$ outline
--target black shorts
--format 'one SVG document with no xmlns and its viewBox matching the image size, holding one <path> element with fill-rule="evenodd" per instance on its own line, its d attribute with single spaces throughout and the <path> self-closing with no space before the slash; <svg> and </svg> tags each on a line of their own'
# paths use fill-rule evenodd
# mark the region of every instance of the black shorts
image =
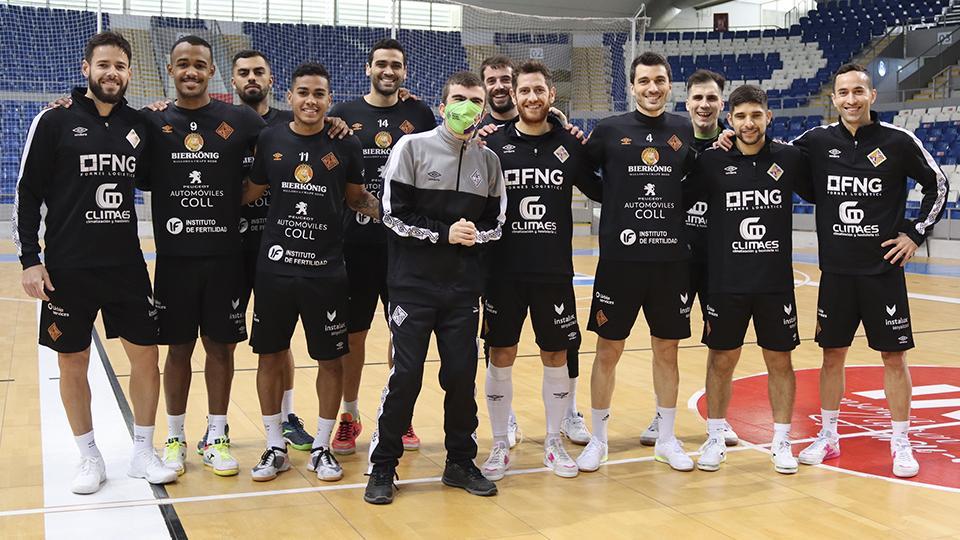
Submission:
<svg viewBox="0 0 960 540">
<path fill-rule="evenodd" d="M 870 348 L 883 352 L 896 352 L 908 350 L 914 347 L 909 311 L 909 305 L 903 268 L 896 267 L 882 274 L 874 275 L 845 275 L 822 272 L 819 289 L 816 340 L 822 348 L 841 348 L 850 346 L 857 328 L 862 320 Z"/>
<path fill-rule="evenodd" d="M 155 275 L 155 296 L 159 313 L 160 343 L 169 345 L 186 343 L 197 338 L 198 333 L 220 343 L 237 343 L 247 339 L 245 312 L 242 303 L 244 273 L 242 253 L 232 255 L 201 257 L 157 256 Z"/>
<path fill-rule="evenodd" d="M 252 249 L 247 249 L 242 252 L 244 273 L 241 294 L 241 308 L 245 313 L 249 303 L 254 288 L 257 264 L 260 254 L 258 250 Z"/>
<path fill-rule="evenodd" d="M 346 276 L 308 278 L 276 275 L 261 272 L 256 277 L 253 327 L 250 343 L 255 354 L 270 354 L 288 350 L 299 318 L 302 322 L 310 357 L 317 361 L 337 359 L 348 352 L 347 321 L 348 302 Z"/>
<path fill-rule="evenodd" d="M 794 290 L 788 292 L 761 294 L 742 294 L 716 293 L 709 296 L 702 340 L 712 350 L 732 350 L 742 347 L 749 322 L 752 317 L 758 345 L 767 350 L 786 352 L 794 349 L 800 344 L 797 313 Z"/>
<path fill-rule="evenodd" d="M 537 344 L 542 351 L 553 352 L 579 348 L 581 339 L 576 311 L 576 302 L 572 282 L 558 283 L 542 283 L 509 279 L 489 280 L 484 298 L 484 312 L 481 336 L 490 347 L 512 347 L 518 344 L 525 319 L 529 310 Z"/>
<path fill-rule="evenodd" d="M 385 318 L 388 301 L 386 280 L 387 268 L 387 244 L 345 244 L 343 253 L 349 282 L 348 332 L 353 333 L 368 330 L 371 326 L 379 298 L 383 306 Z"/>
<path fill-rule="evenodd" d="M 148 274 L 145 263 L 86 269 L 49 269 L 50 278 L 56 290 L 47 292 L 50 301 L 42 302 L 40 317 L 39 343 L 61 353 L 73 353 L 82 351 L 90 347 L 92 330 L 98 311 L 102 312 L 107 338 L 119 337 L 138 345 L 155 345 L 158 341 L 157 311 L 155 307 Z"/>
<path fill-rule="evenodd" d="M 689 294 L 692 298 L 695 295 L 698 299 L 703 320 L 706 320 L 706 308 L 708 296 L 708 281 L 707 264 L 703 262 L 695 262 L 691 261 L 689 270 L 690 284 Z"/>
<path fill-rule="evenodd" d="M 609 340 L 622 340 L 628 337 L 639 313 L 642 308 L 652 336 L 662 339 L 682 339 L 690 337 L 690 312 L 693 299 L 689 292 L 689 262 L 648 262 L 616 261 L 600 259 L 596 275 L 588 329 Z"/>
</svg>

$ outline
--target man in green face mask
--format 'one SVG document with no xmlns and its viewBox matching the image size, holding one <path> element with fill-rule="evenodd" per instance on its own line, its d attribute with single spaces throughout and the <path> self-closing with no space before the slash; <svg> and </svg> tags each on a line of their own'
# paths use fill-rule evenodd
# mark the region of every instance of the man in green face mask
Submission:
<svg viewBox="0 0 960 540">
<path fill-rule="evenodd" d="M 393 367 L 384 393 L 377 429 L 371 440 L 370 457 L 371 475 L 363 498 L 374 505 L 393 502 L 395 469 L 403 452 L 401 437 L 409 425 L 422 382 L 425 358 L 431 333 L 436 334 L 441 363 L 439 378 L 444 392 L 446 464 L 442 479 L 445 485 L 462 488 L 475 495 L 488 496 L 498 493 L 495 485 L 484 477 L 474 462 L 478 447 L 473 435 L 478 425 L 475 392 L 477 357 L 478 300 L 486 279 L 480 245 L 500 239 L 506 208 L 505 184 L 496 153 L 479 144 L 474 135 L 486 99 L 481 80 L 471 72 L 453 74 L 444 85 L 440 112 L 445 121 L 432 131 L 405 135 L 395 145 L 383 170 L 382 222 L 388 229 L 388 315 L 393 347 Z"/>
</svg>

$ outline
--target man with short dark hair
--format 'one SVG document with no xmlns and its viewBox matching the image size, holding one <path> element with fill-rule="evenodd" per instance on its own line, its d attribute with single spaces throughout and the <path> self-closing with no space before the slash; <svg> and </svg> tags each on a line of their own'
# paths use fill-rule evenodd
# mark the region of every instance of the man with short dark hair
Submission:
<svg viewBox="0 0 960 540">
<path fill-rule="evenodd" d="M 502 55 L 495 55 L 485 59 L 481 64 L 479 72 L 486 91 L 489 110 L 480 121 L 480 125 L 494 124 L 501 125 L 509 121 L 516 120 L 518 113 L 517 107 L 511 95 L 513 75 L 515 67 L 513 62 L 509 57 Z"/>
<path fill-rule="evenodd" d="M 404 136 L 393 149 L 384 169 L 383 223 L 388 229 L 388 275 L 390 325 L 394 365 L 382 398 L 377 430 L 372 437 L 369 456 L 372 472 L 363 498 L 371 504 L 387 504 L 393 501 L 395 468 L 403 452 L 402 434 L 410 424 L 414 405 L 422 384 L 424 363 L 431 334 L 435 334 L 441 361 L 439 380 L 444 392 L 444 426 L 447 457 L 442 483 L 464 489 L 472 494 L 486 496 L 497 494 L 497 486 L 485 478 L 474 462 L 478 448 L 474 434 L 478 424 L 475 386 L 477 350 L 478 302 L 486 275 L 480 248 L 501 237 L 507 200 L 499 160 L 493 151 L 479 144 L 474 135 L 483 110 L 485 93 L 479 78 L 469 71 L 452 74 L 444 85 L 440 111 L 445 121 L 432 131 Z"/>
<path fill-rule="evenodd" d="M 870 348 L 879 351 L 884 365 L 884 390 L 892 420 L 890 447 L 895 476 L 912 477 L 920 471 L 908 438 L 911 395 L 911 381 L 905 353 L 914 346 L 904 272 L 903 268 L 942 216 L 949 187 L 944 174 L 913 132 L 880 121 L 871 108 L 878 95 L 864 66 L 846 63 L 835 74 L 832 99 L 841 121 L 809 130 L 791 143 L 800 148 L 811 164 L 821 271 L 816 340 L 824 352 L 820 376 L 822 428 L 815 441 L 798 455 L 801 463 L 813 465 L 840 456 L 838 428 L 839 408 L 844 391 L 844 365 L 847 351 L 862 321 Z M 923 195 L 917 219 L 904 219 L 908 177 L 922 185 Z"/>
<path fill-rule="evenodd" d="M 210 44 L 200 37 L 190 35 L 179 38 L 171 48 L 168 74 L 173 80 L 178 99 L 163 111 L 145 111 L 151 135 L 151 172 L 144 188 L 152 190 L 153 221 L 156 246 L 155 294 L 160 324 L 160 342 L 169 345 L 163 376 L 168 418 L 168 438 L 163 461 L 181 475 L 185 469 L 186 442 L 184 424 L 187 401 L 192 372 L 191 360 L 199 330 L 206 356 L 205 377 L 208 393 L 208 427 L 197 448 L 206 466 L 217 476 L 236 475 L 240 469 L 230 450 L 226 417 L 233 374 L 234 346 L 247 338 L 245 312 L 241 307 L 244 273 L 240 227 L 240 208 L 246 167 L 264 122 L 251 107 L 230 105 L 210 98 L 207 86 L 215 71 Z"/>
<path fill-rule="evenodd" d="M 176 473 L 165 468 L 153 449 L 154 426 L 159 393 L 157 312 L 138 237 L 133 184 L 150 168 L 146 161 L 148 129 L 140 117 L 123 98 L 131 77 L 131 46 L 125 38 L 114 32 L 100 32 L 86 43 L 81 69 L 88 86 L 73 89 L 74 108 L 43 109 L 35 118 L 27 135 L 17 185 L 13 217 L 13 237 L 23 269 L 22 284 L 27 295 L 40 300 L 39 343 L 58 352 L 61 399 L 82 459 L 70 488 L 76 494 L 89 494 L 98 491 L 107 478 L 105 464 L 94 438 L 88 371 L 91 335 L 98 312 L 102 312 L 107 338 L 120 337 L 131 364 L 129 395 L 134 413 L 133 454 L 128 475 L 161 485 L 176 480 Z M 42 205 L 46 205 L 44 260 L 40 259 L 39 231 Z"/>
<path fill-rule="evenodd" d="M 331 446 L 333 452 L 342 455 L 355 453 L 357 438 L 362 430 L 358 399 L 362 372 L 365 359 L 365 344 L 379 298 L 385 309 L 389 302 L 386 279 L 387 265 L 387 232 L 378 219 L 348 209 L 343 216 L 344 251 L 350 295 L 348 325 L 350 350 L 343 358 L 343 401 L 340 422 Z M 330 114 L 343 119 L 359 138 L 363 148 L 366 189 L 378 197 L 382 192 L 381 174 L 391 150 L 399 139 L 409 134 L 427 131 L 436 127 L 436 120 L 429 106 L 415 99 L 400 100 L 398 95 L 407 75 L 406 54 L 401 44 L 393 39 L 382 39 L 373 45 L 368 55 L 366 73 L 370 80 L 369 93 L 355 100 L 335 105 Z M 405 450 L 418 450 L 420 442 L 411 424 L 402 436 Z M 392 365 L 392 359 L 388 354 L 388 364 Z"/>
<path fill-rule="evenodd" d="M 797 472 L 797 461 L 792 453 L 789 435 L 795 391 L 795 382 L 790 353 L 799 343 L 792 265 L 792 193 L 796 191 L 809 200 L 809 171 L 806 160 L 797 148 L 767 139 L 765 133 L 772 117 L 765 92 L 756 86 L 744 85 L 730 94 L 728 120 L 736 134 L 735 146 L 731 151 L 709 150 L 702 154 L 684 184 L 686 205 L 705 201 L 708 206 L 709 288 L 702 341 L 709 348 L 706 383 L 708 439 L 701 447 L 697 468 L 715 472 L 726 459 L 726 413 L 730 398 L 733 372 L 739 360 L 747 327 L 751 318 L 767 369 L 769 381 L 768 393 L 774 420 L 771 452 L 775 470 L 786 475 Z"/>
<path fill-rule="evenodd" d="M 344 267 L 342 223 L 344 204 L 371 217 L 378 216 L 379 202 L 363 188 L 363 159 L 360 143 L 356 136 L 341 140 L 325 136 L 324 118 L 331 104 L 330 75 L 321 64 L 306 63 L 295 68 L 287 96 L 295 120 L 265 129 L 258 139 L 256 157 L 245 201 L 256 200 L 270 185 L 272 197 L 261 249 L 255 288 L 256 298 L 251 346 L 259 356 L 257 383 L 267 442 L 259 463 L 251 470 L 254 481 L 269 481 L 291 467 L 281 426 L 284 366 L 298 317 L 303 323 L 309 354 L 318 364 L 316 387 L 320 406 L 317 431 L 308 467 L 322 481 L 336 481 L 343 476 L 342 468 L 328 449 L 341 396 L 342 374 L 341 358 L 348 352 L 346 271 Z"/>
<path fill-rule="evenodd" d="M 586 146 L 592 160 L 603 174 L 603 203 L 600 224 L 600 254 L 588 329 L 598 334 L 596 357 L 591 376 L 593 437 L 576 461 L 581 471 L 595 471 L 607 458 L 607 429 L 617 364 L 641 307 L 651 331 L 654 388 L 658 403 L 659 430 L 655 448 L 655 459 L 681 471 L 693 470 L 693 463 L 673 433 L 679 380 L 677 361 L 679 340 L 690 336 L 689 258 L 681 196 L 681 181 L 689 171 L 696 156 L 690 120 L 665 111 L 670 89 L 671 71 L 665 57 L 648 51 L 635 58 L 631 66 L 631 82 L 637 110 L 599 121 Z"/>
</svg>

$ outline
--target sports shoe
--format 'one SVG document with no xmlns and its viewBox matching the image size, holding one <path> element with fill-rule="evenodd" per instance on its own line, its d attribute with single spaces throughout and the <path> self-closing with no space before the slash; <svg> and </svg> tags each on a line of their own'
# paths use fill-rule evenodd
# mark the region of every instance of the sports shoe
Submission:
<svg viewBox="0 0 960 540">
<path fill-rule="evenodd" d="M 590 441 L 591 435 L 584 421 L 582 414 L 576 413 L 575 415 L 566 417 L 561 420 L 560 429 L 561 434 L 567 438 L 573 443 L 581 446 L 585 445 Z"/>
<path fill-rule="evenodd" d="M 175 471 L 178 476 L 184 474 L 185 470 L 186 448 L 186 444 L 178 438 L 174 437 L 167 440 L 164 450 L 162 461 L 165 467 Z"/>
<path fill-rule="evenodd" d="M 421 442 L 419 438 L 416 434 L 411 424 L 404 433 L 401 438 L 404 450 L 408 450 L 413 451 L 419 450 Z"/>
<path fill-rule="evenodd" d="M 197 454 L 202 456 L 206 447 L 208 444 L 207 440 L 209 432 L 209 425 L 203 435 L 202 439 L 198 442 L 197 447 Z M 225 425 L 224 437 L 229 438 L 229 425 Z"/>
<path fill-rule="evenodd" d="M 482 470 L 483 476 L 492 481 L 497 481 L 503 478 L 507 469 L 509 469 L 510 465 L 509 450 L 504 442 L 499 442 L 494 444 L 489 456 L 484 463 Z"/>
<path fill-rule="evenodd" d="M 645 431 L 641 434 L 640 441 L 643 446 L 655 446 L 656 442 L 659 437 L 659 427 L 660 415 L 657 413 Z"/>
<path fill-rule="evenodd" d="M 821 430 L 818 434 L 816 440 L 800 452 L 798 458 L 799 462 L 808 465 L 817 465 L 828 459 L 833 459 L 840 456 L 840 449 L 839 438 L 834 434 Z"/>
<path fill-rule="evenodd" d="M 739 438 L 737 434 L 729 423 L 725 421 L 724 432 L 724 441 L 726 446 L 736 446 L 739 442 Z"/>
<path fill-rule="evenodd" d="M 722 463 L 726 461 L 726 448 L 724 442 L 719 439 L 713 438 L 708 438 L 701 446 L 699 450 L 700 455 L 696 463 L 697 468 L 701 470 L 710 472 L 717 471 Z"/>
<path fill-rule="evenodd" d="M 91 494 L 97 492 L 106 480 L 105 464 L 102 457 L 81 457 L 77 473 L 71 485 L 71 491 L 76 494 Z"/>
<path fill-rule="evenodd" d="M 577 476 L 579 472 L 578 466 L 565 449 L 560 438 L 556 437 L 551 439 L 546 442 L 544 453 L 544 465 L 552 470 L 557 476 L 565 478 L 573 478 Z"/>
<path fill-rule="evenodd" d="M 523 439 L 523 434 L 517 422 L 516 416 L 511 412 L 508 423 L 508 430 L 507 435 L 509 447 L 510 449 L 514 448 L 517 444 L 521 443 Z"/>
<path fill-rule="evenodd" d="M 655 445 L 655 460 L 659 462 L 667 464 L 676 471 L 691 471 L 694 467 L 694 462 L 683 450 L 683 444 L 677 439 L 674 437 L 666 441 L 658 440 Z"/>
<path fill-rule="evenodd" d="M 237 475 L 239 471 L 239 466 L 237 460 L 230 454 L 230 442 L 228 437 L 224 436 L 216 439 L 212 444 L 208 444 L 203 452 L 203 462 L 205 466 L 210 467 L 212 471 L 215 475 L 224 477 Z"/>
<path fill-rule="evenodd" d="M 341 455 L 349 455 L 355 453 L 356 449 L 356 440 L 362 431 L 361 421 L 358 419 L 355 420 L 350 413 L 342 413 L 337 431 L 331 444 L 331 448 L 334 454 Z"/>
<path fill-rule="evenodd" d="M 895 476 L 903 478 L 909 478 L 917 475 L 919 471 L 919 464 L 916 460 L 911 446 L 907 437 L 898 437 L 891 440 L 891 452 L 893 460 L 893 472 Z"/>
<path fill-rule="evenodd" d="M 302 421 L 295 413 L 290 413 L 287 420 L 281 423 L 283 439 L 293 448 L 302 451 L 309 451 L 313 448 L 314 438 L 304 430 Z"/>
<path fill-rule="evenodd" d="M 394 468 L 384 465 L 374 465 L 369 475 L 369 479 L 364 494 L 364 500 L 371 504 L 382 505 L 392 503 L 395 493 L 398 489 L 394 483 L 394 479 L 398 478 Z"/>
<path fill-rule="evenodd" d="M 343 471 L 339 463 L 329 449 L 325 447 L 312 448 L 310 460 L 308 464 L 308 470 L 316 472 L 317 477 L 319 480 L 331 482 L 340 480 L 343 476 Z"/>
<path fill-rule="evenodd" d="M 788 439 L 781 439 L 774 442 L 771 447 L 771 461 L 773 462 L 775 471 L 782 474 L 795 474 L 798 470 L 798 460 L 792 453 L 792 445 Z"/>
<path fill-rule="evenodd" d="M 608 458 L 608 447 L 607 443 L 601 441 L 595 437 L 591 437 L 589 442 L 578 457 L 576 463 L 580 471 L 591 472 L 596 471 L 600 465 L 606 462 Z"/>
<path fill-rule="evenodd" d="M 251 474 L 253 481 L 267 481 L 275 479 L 279 473 L 289 470 L 291 467 L 286 449 L 276 447 L 272 447 L 265 450 L 260 459 L 259 463 L 252 468 Z"/>
<path fill-rule="evenodd" d="M 176 470 L 166 466 L 156 454 L 153 448 L 149 448 L 135 452 L 133 456 L 127 473 L 129 477 L 146 479 L 151 484 L 163 485 L 175 481 L 179 475 Z"/>
<path fill-rule="evenodd" d="M 441 480 L 446 486 L 461 488 L 474 495 L 483 496 L 492 496 L 497 494 L 498 490 L 497 486 L 483 475 L 479 469 L 472 460 L 468 460 L 461 462 L 447 462 Z"/>
</svg>

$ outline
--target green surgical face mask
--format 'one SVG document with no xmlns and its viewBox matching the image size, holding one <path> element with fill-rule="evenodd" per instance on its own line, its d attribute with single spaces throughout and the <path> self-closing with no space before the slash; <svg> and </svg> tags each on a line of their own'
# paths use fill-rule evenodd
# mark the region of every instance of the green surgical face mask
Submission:
<svg viewBox="0 0 960 540">
<path fill-rule="evenodd" d="M 446 104 L 444 111 L 444 116 L 448 127 L 457 134 L 467 134 L 471 132 L 475 129 L 478 117 L 483 111 L 483 107 L 469 100 L 467 100 Z"/>
</svg>

